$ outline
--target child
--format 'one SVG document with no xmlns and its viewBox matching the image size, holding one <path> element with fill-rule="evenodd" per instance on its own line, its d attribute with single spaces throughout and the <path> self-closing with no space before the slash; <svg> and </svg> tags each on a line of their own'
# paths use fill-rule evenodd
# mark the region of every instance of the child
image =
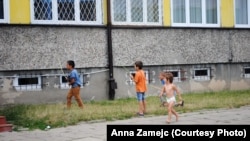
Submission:
<svg viewBox="0 0 250 141">
<path fill-rule="evenodd" d="M 163 93 L 163 94 L 165 97 L 166 95 L 164 95 L 165 91 L 164 92 L 165 79 L 164 78 L 166 77 L 166 73 L 168 72 L 160 72 L 159 76 L 157 77 L 160 79 L 161 83 L 163 86 L 161 93 Z M 167 103 L 165 98 L 163 97 L 160 97 L 161 103 L 160 107 L 161 106 L 167 106 Z M 182 101 L 184 100 L 180 101 L 177 103 L 175 103 L 176 108 L 177 107 L 180 106 L 184 106 L 184 101 Z M 176 92 L 173 94 L 176 95 Z"/>
<path fill-rule="evenodd" d="M 179 98 L 182 102 L 182 98 L 180 93 L 176 86 L 172 83 L 173 81 L 173 74 L 169 72 L 165 73 L 167 74 L 163 74 L 165 83 L 164 88 L 164 92 L 166 93 L 166 97 L 168 113 L 168 117 L 166 121 L 168 123 L 172 122 L 171 121 L 171 117 L 173 113 L 176 117 L 176 121 L 178 121 L 178 115 L 176 111 L 174 110 L 174 106 L 176 102 L 176 99 L 174 93 L 175 91 L 179 97 Z M 163 94 L 163 90 L 159 96 L 161 97 Z"/>
<path fill-rule="evenodd" d="M 130 75 L 131 79 L 135 82 L 136 86 L 135 85 L 136 90 L 138 103 L 139 105 L 139 109 L 138 116 L 144 116 L 146 109 L 145 93 L 147 89 L 146 84 L 146 79 L 144 71 L 142 70 L 143 64 L 141 61 L 136 61 L 134 65 L 134 67 L 136 71 L 135 75 Z"/>
<path fill-rule="evenodd" d="M 76 101 L 77 101 L 79 107 L 83 109 L 83 104 L 82 100 L 80 96 L 80 91 L 81 83 L 78 72 L 77 71 L 74 67 L 75 67 L 75 65 L 74 61 L 70 60 L 68 61 L 67 62 L 66 68 L 70 71 L 70 72 L 69 76 L 67 78 L 68 82 L 71 87 L 67 95 L 67 108 L 70 109 L 71 105 L 71 100 L 74 95 Z"/>
</svg>

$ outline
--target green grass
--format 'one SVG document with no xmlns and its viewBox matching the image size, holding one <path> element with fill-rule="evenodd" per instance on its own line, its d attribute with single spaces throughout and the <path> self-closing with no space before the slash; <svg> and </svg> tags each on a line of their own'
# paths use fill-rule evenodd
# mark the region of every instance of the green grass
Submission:
<svg viewBox="0 0 250 141">
<path fill-rule="evenodd" d="M 111 101 L 93 101 L 85 102 L 84 110 L 79 109 L 76 103 L 73 103 L 71 110 L 66 110 L 65 107 L 66 107 L 65 103 L 50 104 L 36 105 L 14 105 L 3 108 L 2 107 L 0 111 L 0 115 L 5 115 L 8 121 L 15 125 L 15 130 L 17 131 L 22 128 L 28 128 L 29 130 L 38 129 L 44 130 L 48 124 L 53 128 L 60 127 L 64 127 L 69 125 L 73 125 L 83 121 L 106 120 L 119 120 L 126 119 L 134 117 L 136 112 L 138 108 L 138 104 L 135 98 L 125 98 Z M 217 92 L 195 93 L 183 94 L 182 96 L 185 102 L 183 107 L 176 107 L 177 113 L 183 113 L 206 109 L 227 108 L 237 108 L 246 105 L 250 105 L 250 90 L 243 90 L 241 91 L 225 91 Z M 146 98 L 147 104 L 147 115 L 166 115 L 167 113 L 166 108 L 160 106 L 160 102 L 159 97 L 155 96 L 151 96 Z"/>
</svg>

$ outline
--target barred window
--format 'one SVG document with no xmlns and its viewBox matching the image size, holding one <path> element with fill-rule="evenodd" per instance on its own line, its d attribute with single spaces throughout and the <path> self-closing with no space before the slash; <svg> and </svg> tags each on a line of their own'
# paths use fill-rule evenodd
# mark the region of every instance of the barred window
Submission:
<svg viewBox="0 0 250 141">
<path fill-rule="evenodd" d="M 236 27 L 250 27 L 250 0 L 235 0 L 235 19 Z"/>
<path fill-rule="evenodd" d="M 9 1 L 7 0 L 0 0 L 0 23 L 7 23 L 8 21 L 8 10 L 7 10 L 9 6 L 8 7 Z"/>
<path fill-rule="evenodd" d="M 101 6 L 102 0 L 31 0 L 32 4 L 31 5 L 32 8 L 31 13 L 32 19 L 32 23 L 41 24 L 102 24 L 102 11 Z"/>
<path fill-rule="evenodd" d="M 220 25 L 219 19 L 220 15 L 219 11 L 220 7 L 220 0 L 171 0 L 171 11 L 172 25 L 175 26 L 182 26 L 201 27 L 219 27 Z"/>
<path fill-rule="evenodd" d="M 202 80 L 200 81 L 205 80 L 210 80 L 211 76 L 211 69 L 209 68 L 196 68 L 195 67 L 193 76 L 194 80 Z"/>
<path fill-rule="evenodd" d="M 177 82 L 181 82 L 183 78 L 182 74 L 183 75 L 181 72 L 181 69 L 177 69 L 175 70 L 163 70 L 163 72 L 169 72 L 173 74 L 174 81 Z"/>
<path fill-rule="evenodd" d="M 145 70 L 144 68 L 144 71 L 146 79 L 146 83 L 149 84 L 150 82 L 150 74 L 149 70 Z M 129 77 L 129 80 L 126 82 L 130 85 L 135 85 L 135 82 Z M 130 72 L 129 70 L 129 75 L 130 77 L 130 75 L 135 76 L 136 71 L 132 70 Z"/>
<path fill-rule="evenodd" d="M 42 79 L 40 75 L 23 75 L 16 77 L 13 82 L 13 84 L 14 88 L 18 91 L 33 91 L 42 90 L 42 82 L 41 78 Z"/>
<path fill-rule="evenodd" d="M 244 67 L 244 77 L 246 78 L 250 78 L 250 67 Z"/>
<path fill-rule="evenodd" d="M 141 25 L 143 24 L 148 25 L 160 25 L 161 23 L 161 7 L 162 5 L 161 0 L 112 0 L 111 6 L 112 8 L 112 20 L 113 24 L 128 24 L 132 25 L 136 24 Z"/>
</svg>

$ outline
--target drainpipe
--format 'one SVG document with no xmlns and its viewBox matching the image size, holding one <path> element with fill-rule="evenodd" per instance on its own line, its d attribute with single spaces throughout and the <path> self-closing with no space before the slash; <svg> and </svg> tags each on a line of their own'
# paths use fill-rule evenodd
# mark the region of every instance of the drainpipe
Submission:
<svg viewBox="0 0 250 141">
<path fill-rule="evenodd" d="M 117 89 L 117 83 L 115 81 L 113 73 L 113 58 L 112 41 L 112 31 L 111 14 L 111 7 L 110 9 L 111 5 L 110 0 L 107 0 L 107 36 L 108 52 L 108 60 L 109 76 L 109 100 L 114 100 L 115 98 L 115 89 Z"/>
</svg>

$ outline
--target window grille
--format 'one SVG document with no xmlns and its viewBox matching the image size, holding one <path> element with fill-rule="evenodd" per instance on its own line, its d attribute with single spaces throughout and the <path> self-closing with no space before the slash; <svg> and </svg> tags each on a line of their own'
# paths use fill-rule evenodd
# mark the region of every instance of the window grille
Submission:
<svg viewBox="0 0 250 141">
<path fill-rule="evenodd" d="M 73 0 L 57 0 L 58 10 L 58 20 L 74 21 L 75 19 L 75 1 Z"/>
<path fill-rule="evenodd" d="M 211 73 L 211 68 L 194 68 L 193 73 L 193 79 L 196 80 L 202 80 L 200 81 L 205 80 L 210 80 L 212 76 Z"/>
<path fill-rule="evenodd" d="M 81 0 L 80 3 L 80 20 L 83 21 L 96 21 L 97 19 L 96 14 L 97 16 L 96 9 L 96 0 L 84 0 L 86 1 Z"/>
<path fill-rule="evenodd" d="M 244 67 L 243 70 L 244 68 L 244 72 L 243 73 L 245 78 L 250 78 L 250 67 Z"/>
<path fill-rule="evenodd" d="M 173 74 L 174 78 L 174 80 L 172 81 L 176 82 L 180 82 L 186 80 L 185 73 L 187 72 L 185 71 L 184 70 L 180 68 L 178 69 L 179 68 L 173 69 L 175 68 L 170 68 L 162 71 L 165 72 L 171 72 Z"/>
<path fill-rule="evenodd" d="M 34 11 L 35 15 L 34 16 L 35 20 L 52 20 L 52 4 L 51 0 L 34 0 Z"/>
<path fill-rule="evenodd" d="M 42 79 L 41 75 L 33 74 L 23 74 L 25 75 L 20 75 L 15 77 L 13 81 L 13 85 L 16 90 L 19 91 L 33 91 L 42 90 Z"/>
<path fill-rule="evenodd" d="M 41 24 L 94 24 L 102 24 L 102 0 L 31 0 L 31 9 L 32 23 Z"/>
<path fill-rule="evenodd" d="M 160 22 L 162 21 L 161 17 L 161 13 L 162 1 L 160 0 L 112 0 L 111 6 L 112 10 L 112 20 L 113 24 L 122 25 L 122 24 L 131 25 L 159 25 L 163 24 Z"/>
<path fill-rule="evenodd" d="M 70 87 L 70 85 L 68 85 L 68 82 L 66 78 L 68 76 L 61 75 L 60 78 L 60 88 L 63 89 L 69 89 Z M 88 75 L 83 73 L 79 74 L 80 79 L 82 83 L 81 86 L 82 89 L 86 84 L 87 86 L 89 82 L 87 76 L 88 78 Z"/>
<path fill-rule="evenodd" d="M 128 84 L 131 85 L 135 85 L 134 81 L 130 78 L 130 75 L 133 75 L 134 76 L 136 72 L 135 70 L 131 70 L 130 72 L 129 70 L 129 77 Z M 151 80 L 150 78 L 150 74 L 149 70 L 144 70 L 145 75 L 146 79 L 146 83 L 149 84 Z"/>
</svg>

